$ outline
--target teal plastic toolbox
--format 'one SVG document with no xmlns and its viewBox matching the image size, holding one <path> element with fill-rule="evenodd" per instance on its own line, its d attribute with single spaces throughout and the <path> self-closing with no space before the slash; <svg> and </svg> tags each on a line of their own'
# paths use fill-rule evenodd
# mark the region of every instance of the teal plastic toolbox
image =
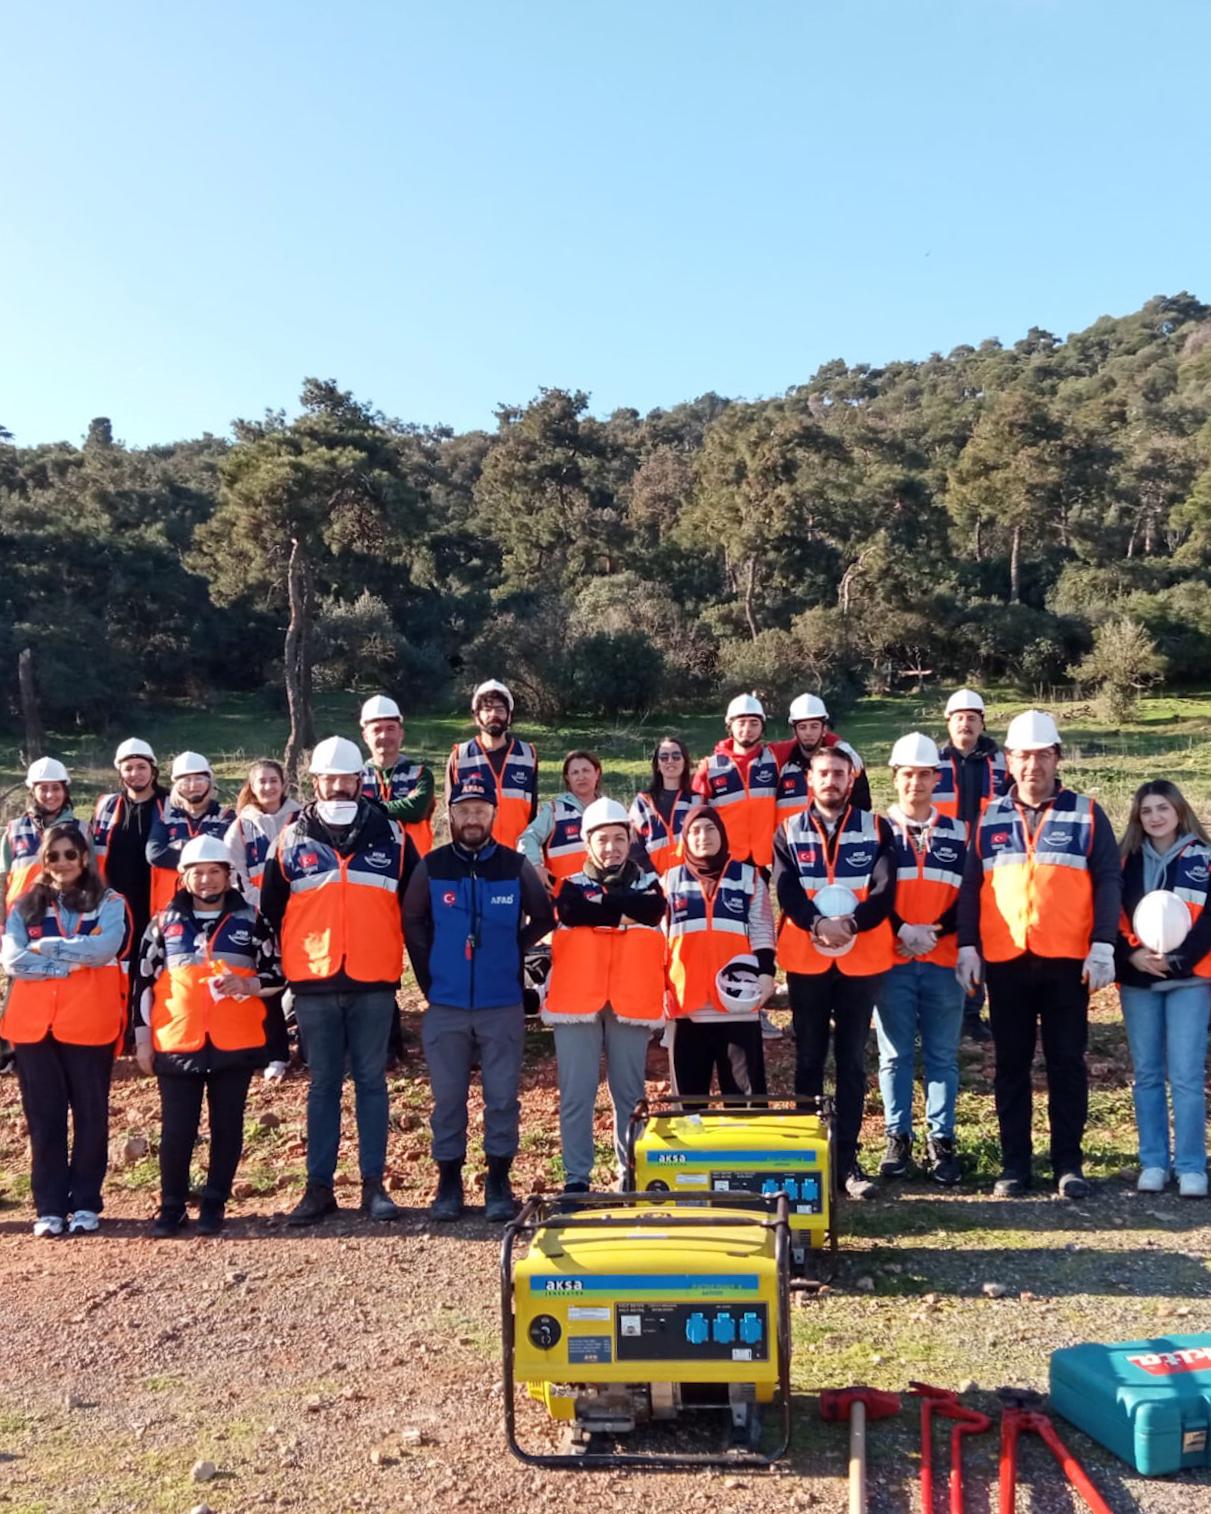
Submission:
<svg viewBox="0 0 1211 1514">
<path fill-rule="evenodd" d="M 1056 1351 L 1050 1361 L 1050 1405 L 1058 1413 L 1147 1476 L 1211 1466 L 1211 1334 L 1192 1334 L 1116 1345 L 1085 1344 Z"/>
</svg>

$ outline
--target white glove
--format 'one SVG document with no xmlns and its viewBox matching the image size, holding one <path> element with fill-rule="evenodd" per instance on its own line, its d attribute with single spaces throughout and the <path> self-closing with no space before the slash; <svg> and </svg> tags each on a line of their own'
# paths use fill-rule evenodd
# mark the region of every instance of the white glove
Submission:
<svg viewBox="0 0 1211 1514">
<path fill-rule="evenodd" d="M 897 933 L 905 956 L 914 957 L 926 955 L 932 951 L 937 943 L 938 929 L 936 925 L 928 924 L 911 924 L 907 923 L 902 924 Z"/>
<path fill-rule="evenodd" d="M 979 951 L 976 947 L 960 947 L 957 955 L 956 977 L 966 996 L 972 995 L 982 978 L 982 963 Z"/>
<path fill-rule="evenodd" d="M 1093 942 L 1082 967 L 1082 981 L 1086 982 L 1091 992 L 1095 992 L 1112 984 L 1115 976 L 1114 949 L 1109 943 Z"/>
<path fill-rule="evenodd" d="M 263 1078 L 266 1083 L 279 1083 L 285 1079 L 287 1072 L 287 1063 L 275 1060 L 268 1063 L 264 1070 Z"/>
</svg>

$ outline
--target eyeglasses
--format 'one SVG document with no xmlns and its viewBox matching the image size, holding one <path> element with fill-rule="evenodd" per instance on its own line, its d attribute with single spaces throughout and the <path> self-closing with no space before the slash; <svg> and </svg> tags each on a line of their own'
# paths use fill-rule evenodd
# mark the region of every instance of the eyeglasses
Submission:
<svg viewBox="0 0 1211 1514">
<path fill-rule="evenodd" d="M 658 750 L 657 757 L 660 762 L 665 762 L 681 760 L 683 754 L 677 749 L 669 750 Z"/>
<path fill-rule="evenodd" d="M 82 854 L 75 848 L 66 848 L 48 851 L 45 858 L 49 862 L 78 860 Z"/>
</svg>

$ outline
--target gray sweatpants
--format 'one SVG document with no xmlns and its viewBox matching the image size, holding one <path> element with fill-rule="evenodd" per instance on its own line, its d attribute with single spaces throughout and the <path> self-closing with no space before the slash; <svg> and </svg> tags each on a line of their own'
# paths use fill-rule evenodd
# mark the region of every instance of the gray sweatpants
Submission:
<svg viewBox="0 0 1211 1514">
<path fill-rule="evenodd" d="M 429 1070 L 434 1104 L 431 1125 L 434 1161 L 464 1161 L 468 1120 L 467 1103 L 473 1060 L 479 1058 L 484 1100 L 484 1150 L 486 1156 L 511 1158 L 516 1154 L 519 1132 L 520 1102 L 518 1096 L 524 1040 L 524 1011 L 521 1003 L 500 1008 L 470 1010 L 430 1003 L 422 1018 L 422 1044 Z"/>
<path fill-rule="evenodd" d="M 614 1114 L 614 1142 L 619 1178 L 624 1173 L 626 1162 L 625 1132 L 634 1107 L 644 1094 L 646 1057 L 653 1026 L 620 1023 L 611 1008 L 605 1007 L 595 1020 L 556 1024 L 553 1029 L 557 1055 L 560 1102 L 560 1134 L 566 1181 L 589 1183 L 595 1161 L 594 1113 L 603 1049 L 606 1061 L 606 1076 Z"/>
</svg>

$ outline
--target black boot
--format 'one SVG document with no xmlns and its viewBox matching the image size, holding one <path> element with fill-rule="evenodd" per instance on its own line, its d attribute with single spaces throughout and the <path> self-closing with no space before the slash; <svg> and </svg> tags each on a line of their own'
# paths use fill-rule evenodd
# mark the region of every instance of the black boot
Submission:
<svg viewBox="0 0 1211 1514">
<path fill-rule="evenodd" d="M 394 1221 L 400 1217 L 400 1209 L 390 1198 L 380 1177 L 362 1180 L 361 1213 L 370 1219 L 378 1221 Z"/>
<path fill-rule="evenodd" d="M 188 1223 L 188 1214 L 184 1204 L 176 1201 L 163 1200 L 152 1225 L 152 1235 L 156 1238 L 170 1238 L 178 1234 Z"/>
<path fill-rule="evenodd" d="M 218 1235 L 223 1229 L 225 1218 L 225 1204 L 215 1199 L 204 1197 L 201 1203 L 197 1225 L 197 1234 L 204 1236 Z"/>
<path fill-rule="evenodd" d="M 955 1141 L 951 1138 L 935 1137 L 930 1136 L 927 1145 L 932 1180 L 945 1186 L 952 1186 L 961 1182 L 962 1172 L 957 1153 Z"/>
<path fill-rule="evenodd" d="M 447 1222 L 459 1220 L 463 1215 L 464 1199 L 461 1160 L 438 1161 L 439 1179 L 437 1191 L 431 1204 L 429 1213 L 435 1220 Z"/>
<path fill-rule="evenodd" d="M 293 1226 L 301 1226 L 313 1224 L 336 1212 L 338 1207 L 333 1191 L 330 1186 L 308 1182 L 301 1200 L 286 1216 L 287 1223 Z"/>
<path fill-rule="evenodd" d="M 509 1176 L 512 1158 L 488 1156 L 485 1189 L 485 1219 L 491 1222 L 509 1222 L 515 1217 L 516 1206 Z"/>
</svg>

